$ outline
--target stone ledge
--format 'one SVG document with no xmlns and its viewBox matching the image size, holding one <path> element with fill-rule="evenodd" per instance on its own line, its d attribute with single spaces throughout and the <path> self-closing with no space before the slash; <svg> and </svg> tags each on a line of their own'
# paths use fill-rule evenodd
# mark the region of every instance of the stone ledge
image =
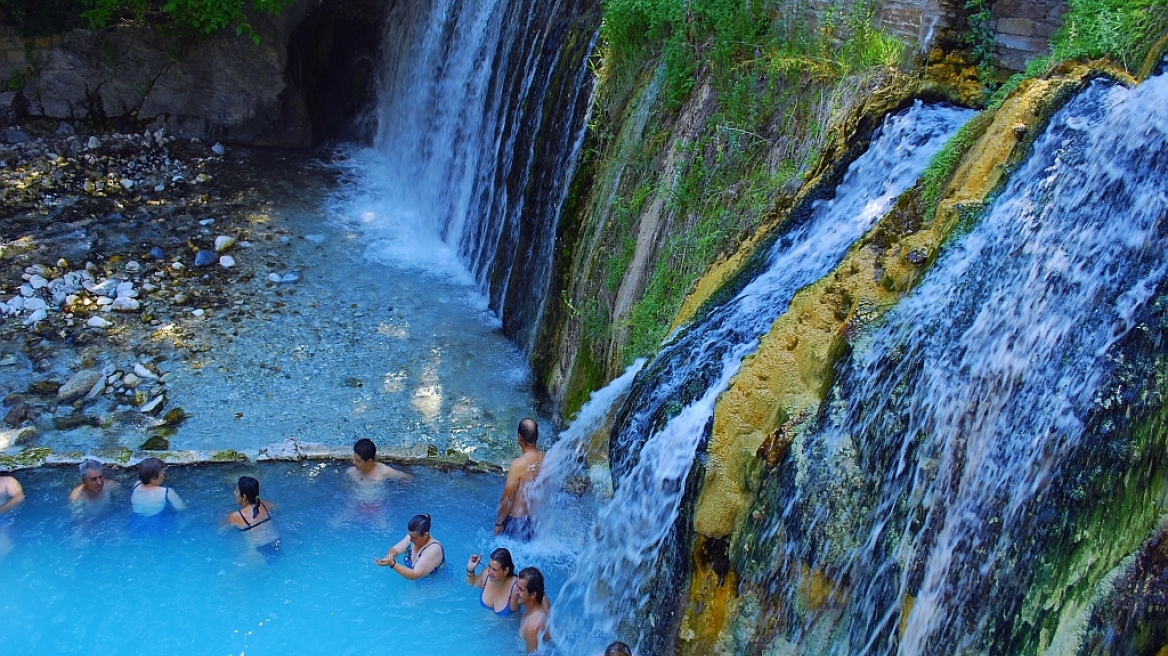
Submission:
<svg viewBox="0 0 1168 656">
<path fill-rule="evenodd" d="M 87 451 L 55 451 L 45 447 L 28 448 L 0 455 L 0 469 L 13 471 L 44 466 L 62 466 L 77 465 L 88 458 L 112 467 L 132 468 L 146 458 L 156 457 L 171 465 L 189 465 L 235 463 L 321 461 L 348 461 L 352 455 L 352 448 L 347 446 L 300 443 L 291 438 L 254 450 L 191 450 L 135 451 L 128 449 L 95 449 Z M 461 470 L 479 473 L 502 474 L 505 469 L 493 463 L 477 461 L 460 452 L 449 450 L 443 454 L 431 445 L 419 444 L 410 447 L 385 447 L 377 459 L 390 464 L 424 466 L 442 470 Z"/>
</svg>

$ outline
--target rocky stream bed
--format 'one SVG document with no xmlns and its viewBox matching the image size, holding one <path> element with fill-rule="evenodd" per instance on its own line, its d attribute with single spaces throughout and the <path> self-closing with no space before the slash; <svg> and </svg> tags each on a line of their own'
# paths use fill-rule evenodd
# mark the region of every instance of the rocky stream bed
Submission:
<svg viewBox="0 0 1168 656">
<path fill-rule="evenodd" d="M 124 464 L 163 450 L 174 460 L 280 457 L 344 457 L 356 437 L 372 436 L 393 460 L 491 467 L 507 457 L 514 416 L 528 414 L 529 381 L 510 361 L 515 355 L 482 309 L 470 308 L 471 337 L 451 332 L 450 325 L 421 325 L 415 312 L 440 304 L 457 308 L 463 300 L 425 287 L 385 288 L 385 273 L 355 262 L 349 236 L 321 226 L 320 203 L 337 182 L 337 169 L 320 163 L 321 152 L 246 149 L 175 138 L 162 132 L 108 133 L 62 122 L 21 125 L 0 130 L 0 393 L 3 397 L 0 460 L 12 466 L 75 460 L 86 455 Z M 481 386 L 473 360 L 482 350 L 473 340 L 497 342 L 502 361 L 485 355 L 481 371 L 505 371 L 499 381 L 512 397 L 483 402 L 451 380 L 454 366 L 470 388 Z"/>
</svg>

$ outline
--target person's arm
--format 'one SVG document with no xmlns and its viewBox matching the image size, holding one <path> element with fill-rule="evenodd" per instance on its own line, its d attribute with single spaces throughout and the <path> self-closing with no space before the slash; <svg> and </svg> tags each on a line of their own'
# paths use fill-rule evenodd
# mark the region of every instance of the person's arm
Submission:
<svg viewBox="0 0 1168 656">
<path fill-rule="evenodd" d="M 75 506 L 79 503 L 80 499 L 80 495 L 83 489 L 83 485 L 77 485 L 71 492 L 68 499 L 68 504 L 71 506 Z"/>
<path fill-rule="evenodd" d="M 0 506 L 0 514 L 7 512 L 19 505 L 26 499 L 22 488 L 19 482 L 15 478 L 9 477 L 5 483 L 5 493 L 9 496 L 9 500 L 2 506 Z"/>
<path fill-rule="evenodd" d="M 402 481 L 410 481 L 413 477 L 409 474 L 388 465 L 384 465 L 384 477 Z"/>
<path fill-rule="evenodd" d="M 494 526 L 494 534 L 497 535 L 501 534 L 514 504 L 518 491 L 522 473 L 517 465 L 513 463 L 508 471 L 503 491 L 501 497 Z"/>
<path fill-rule="evenodd" d="M 394 562 L 391 566 L 394 571 L 408 580 L 415 580 L 423 577 L 429 574 L 439 566 L 443 560 L 443 548 L 441 544 L 437 544 L 435 548 L 428 548 L 418 555 L 417 559 L 412 568 L 407 567 L 403 564 Z"/>
<path fill-rule="evenodd" d="M 384 566 L 391 566 L 396 563 L 396 559 L 400 554 L 405 553 L 409 539 L 408 535 L 398 543 L 390 547 L 384 558 L 375 558 L 375 562 L 379 565 Z"/>
<path fill-rule="evenodd" d="M 481 575 L 476 572 L 477 568 L 481 563 L 481 555 L 477 554 L 472 554 L 468 560 L 466 568 L 466 583 L 474 587 L 483 588 L 485 581 L 485 572 Z"/>
<path fill-rule="evenodd" d="M 175 509 L 180 511 L 184 510 L 188 507 L 178 494 L 173 488 L 168 488 L 166 493 L 168 499 Z"/>
</svg>

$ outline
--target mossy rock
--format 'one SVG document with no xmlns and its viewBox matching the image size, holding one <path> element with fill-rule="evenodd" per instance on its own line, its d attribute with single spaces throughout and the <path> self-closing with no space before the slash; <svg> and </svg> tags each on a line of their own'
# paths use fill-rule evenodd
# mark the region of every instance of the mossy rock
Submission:
<svg viewBox="0 0 1168 656">
<path fill-rule="evenodd" d="M 210 460 L 214 462 L 231 462 L 244 461 L 248 460 L 246 455 L 233 449 L 225 449 L 210 453 Z"/>
<path fill-rule="evenodd" d="M 165 437 L 157 434 L 148 438 L 139 448 L 144 451 L 164 451 L 169 449 L 169 440 Z"/>
<path fill-rule="evenodd" d="M 48 456 L 52 454 L 52 449 L 45 447 L 39 447 L 35 448 L 30 448 L 10 456 L 0 456 L 0 469 L 12 469 L 32 467 L 41 465 Z"/>
</svg>

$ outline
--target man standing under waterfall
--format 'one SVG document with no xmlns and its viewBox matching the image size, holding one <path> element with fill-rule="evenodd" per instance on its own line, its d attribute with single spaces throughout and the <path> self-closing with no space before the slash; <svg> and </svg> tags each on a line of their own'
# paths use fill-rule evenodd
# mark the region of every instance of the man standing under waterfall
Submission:
<svg viewBox="0 0 1168 656">
<path fill-rule="evenodd" d="M 518 540 L 530 540 L 534 535 L 534 525 L 529 513 L 527 489 L 537 479 L 544 457 L 544 452 L 537 449 L 538 427 L 536 421 L 530 418 L 525 418 L 519 423 L 517 438 L 522 454 L 512 462 L 509 467 L 494 526 L 494 533 L 498 535 L 503 534 Z"/>
</svg>

